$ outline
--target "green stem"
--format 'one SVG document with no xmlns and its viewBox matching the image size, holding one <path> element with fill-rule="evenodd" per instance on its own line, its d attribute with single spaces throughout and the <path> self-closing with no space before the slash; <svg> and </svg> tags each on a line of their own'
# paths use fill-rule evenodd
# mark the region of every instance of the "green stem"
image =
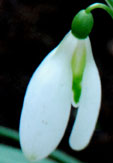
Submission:
<svg viewBox="0 0 113 163">
<path fill-rule="evenodd" d="M 0 136 L 2 136 L 13 139 L 19 142 L 19 136 L 18 132 L 12 129 L 11 129 L 4 127 L 0 126 Z"/>
<path fill-rule="evenodd" d="M 50 157 L 49 155 L 50 158 L 55 160 L 61 163 L 80 163 L 82 162 L 78 160 L 71 156 L 70 156 L 63 152 L 58 150 L 56 150 L 52 153 L 51 153 Z"/>
<path fill-rule="evenodd" d="M 100 3 L 95 3 L 87 7 L 85 11 L 88 13 L 89 13 L 93 10 L 99 8 L 105 10 L 112 18 L 113 20 L 113 12 L 111 8 L 104 4 Z"/>
</svg>

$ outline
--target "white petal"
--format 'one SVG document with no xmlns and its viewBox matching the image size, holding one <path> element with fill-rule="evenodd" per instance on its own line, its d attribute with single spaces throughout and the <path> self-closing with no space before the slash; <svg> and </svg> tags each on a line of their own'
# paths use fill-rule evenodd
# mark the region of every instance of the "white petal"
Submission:
<svg viewBox="0 0 113 163">
<path fill-rule="evenodd" d="M 76 46 L 76 40 L 69 31 L 69 33 L 62 42 L 57 48 L 52 51 L 40 65 L 35 72 L 32 77 L 27 89 L 24 101 L 20 124 L 20 140 L 22 149 L 28 159 L 33 160 L 39 160 L 45 157 L 49 154 L 56 148 L 63 136 L 68 120 L 70 112 L 72 92 L 71 90 L 72 86 L 72 76 L 70 60 L 71 60 L 70 56 L 71 58 L 70 50 L 72 53 Z"/>
<path fill-rule="evenodd" d="M 69 141 L 71 148 L 77 150 L 81 150 L 87 146 L 91 138 L 94 131 L 95 127 L 98 117 L 100 107 L 101 99 L 101 85 L 98 71 L 92 55 L 91 47 L 89 39 L 86 39 L 87 55 L 86 61 L 86 65 L 83 77 L 82 90 L 79 106 L 77 115 L 72 131 Z"/>
</svg>

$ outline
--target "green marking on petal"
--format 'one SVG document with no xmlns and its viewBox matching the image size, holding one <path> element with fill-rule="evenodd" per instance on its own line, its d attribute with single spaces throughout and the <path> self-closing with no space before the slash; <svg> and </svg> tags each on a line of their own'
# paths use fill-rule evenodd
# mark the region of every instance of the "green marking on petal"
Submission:
<svg viewBox="0 0 113 163">
<path fill-rule="evenodd" d="M 79 43 L 78 41 L 78 45 L 73 54 L 71 65 L 72 65 L 73 81 L 72 86 L 73 96 L 75 103 L 78 103 L 79 102 L 82 89 L 82 84 L 81 86 L 83 75 L 83 74 L 86 62 L 86 49 L 84 43 L 84 41 L 80 41 Z"/>
<path fill-rule="evenodd" d="M 76 80 L 78 79 L 73 79 L 72 88 L 74 95 L 74 100 L 77 104 L 78 103 L 80 98 L 81 92 L 81 83 Z"/>
</svg>

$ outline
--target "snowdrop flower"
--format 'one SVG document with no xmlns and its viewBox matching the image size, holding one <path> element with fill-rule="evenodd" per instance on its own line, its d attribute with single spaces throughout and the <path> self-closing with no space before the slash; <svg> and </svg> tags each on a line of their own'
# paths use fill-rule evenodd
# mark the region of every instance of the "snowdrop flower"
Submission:
<svg viewBox="0 0 113 163">
<path fill-rule="evenodd" d="M 25 155 L 29 160 L 34 161 L 42 159 L 47 156 L 57 147 L 64 135 L 68 122 L 70 114 L 71 105 L 78 108 L 77 116 L 72 129 L 69 140 L 69 143 L 72 149 L 79 150 L 85 148 L 88 144 L 92 136 L 97 120 L 99 112 L 101 97 L 101 87 L 99 75 L 93 56 L 90 41 L 88 37 L 81 39 L 76 38 L 73 34 L 73 30 L 68 33 L 57 47 L 49 53 L 36 70 L 33 75 L 30 81 L 25 95 L 21 117 L 20 124 L 20 141 L 22 149 Z"/>
</svg>

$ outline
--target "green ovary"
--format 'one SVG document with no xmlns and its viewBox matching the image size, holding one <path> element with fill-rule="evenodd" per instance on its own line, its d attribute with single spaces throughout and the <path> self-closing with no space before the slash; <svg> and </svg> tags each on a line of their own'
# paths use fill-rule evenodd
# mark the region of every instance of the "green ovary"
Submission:
<svg viewBox="0 0 113 163">
<path fill-rule="evenodd" d="M 83 43 L 79 43 L 76 49 L 73 54 L 71 65 L 72 65 L 73 80 L 72 84 L 73 98 L 75 103 L 77 104 L 79 102 L 81 94 L 82 88 L 82 83 L 83 75 L 85 67 L 86 61 L 86 49 L 84 44 Z"/>
</svg>

